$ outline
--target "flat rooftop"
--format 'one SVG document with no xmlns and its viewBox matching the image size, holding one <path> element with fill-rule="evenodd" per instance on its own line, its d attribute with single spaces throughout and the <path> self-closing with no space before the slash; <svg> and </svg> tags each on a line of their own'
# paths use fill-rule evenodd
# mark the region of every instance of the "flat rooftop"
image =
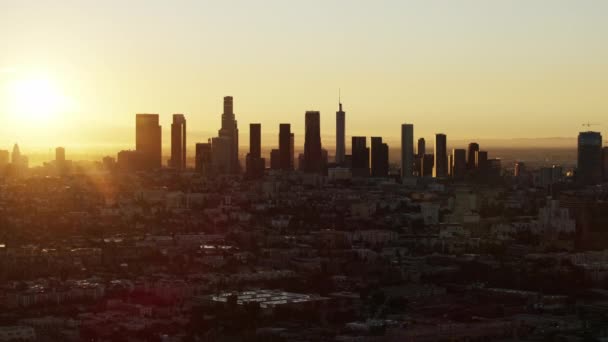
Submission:
<svg viewBox="0 0 608 342">
<path fill-rule="evenodd" d="M 229 292 L 210 296 L 211 300 L 217 302 L 227 302 L 229 297 L 235 295 L 237 296 L 237 304 L 242 305 L 248 303 L 255 302 L 259 303 L 261 308 L 269 308 L 281 305 L 321 301 L 329 300 L 329 298 L 320 296 L 313 294 L 303 294 L 287 292 L 275 290 L 252 290 L 250 291 L 246 291 L 235 293 Z"/>
</svg>

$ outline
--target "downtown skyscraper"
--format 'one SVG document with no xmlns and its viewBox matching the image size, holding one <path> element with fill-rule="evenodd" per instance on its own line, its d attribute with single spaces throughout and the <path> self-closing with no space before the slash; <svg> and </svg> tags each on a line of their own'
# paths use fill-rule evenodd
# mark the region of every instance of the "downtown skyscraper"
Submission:
<svg viewBox="0 0 608 342">
<path fill-rule="evenodd" d="M 475 167 L 476 169 L 484 171 L 486 169 L 488 161 L 488 152 L 486 151 L 482 151 L 479 150 L 475 151 Z"/>
<path fill-rule="evenodd" d="M 475 169 L 476 167 L 476 155 L 477 151 L 479 151 L 480 147 L 478 143 L 474 142 L 473 142 L 468 145 L 467 158 L 467 168 L 470 169 Z"/>
<path fill-rule="evenodd" d="M 161 127 L 159 124 L 159 114 L 136 114 L 136 150 L 138 155 L 137 168 L 144 170 L 158 169 L 162 167 L 162 142 Z"/>
<path fill-rule="evenodd" d="M 464 177 L 466 173 L 467 169 L 466 150 L 464 149 L 453 149 L 451 156 L 451 162 L 449 166 L 450 168 L 450 175 L 454 178 L 459 179 Z"/>
<path fill-rule="evenodd" d="M 419 138 L 417 144 L 417 156 L 424 156 L 426 153 L 426 146 L 425 139 L 423 138 Z"/>
<path fill-rule="evenodd" d="M 321 173 L 323 170 L 322 149 L 321 145 L 320 124 L 320 111 L 307 111 L 305 114 L 305 133 L 304 156 L 304 172 L 311 173 Z"/>
<path fill-rule="evenodd" d="M 66 161 L 66 157 L 65 148 L 63 147 L 57 147 L 55 150 L 55 162 L 58 163 L 63 163 Z"/>
<path fill-rule="evenodd" d="M 340 165 L 345 162 L 345 113 L 343 110 L 341 101 L 339 104 L 339 109 L 336 113 L 336 151 L 335 160 L 336 164 Z"/>
<path fill-rule="evenodd" d="M 0 150 L 0 174 L 2 174 L 5 170 L 9 163 L 10 154 L 8 150 Z"/>
<path fill-rule="evenodd" d="M 351 157 L 352 161 L 351 163 L 352 175 L 354 177 L 368 177 L 370 173 L 369 165 L 370 161 L 370 151 L 367 145 L 367 138 L 363 136 L 353 136 L 351 149 L 352 149 Z"/>
<path fill-rule="evenodd" d="M 250 150 L 246 158 L 246 173 L 249 178 L 258 178 L 263 176 L 265 167 L 265 159 L 261 157 L 261 123 L 251 123 L 250 126 Z"/>
<path fill-rule="evenodd" d="M 210 141 L 206 143 L 195 143 L 195 170 L 203 175 L 208 176 L 213 173 L 212 154 L 212 145 Z"/>
<path fill-rule="evenodd" d="M 291 139 L 292 137 L 290 124 L 283 123 L 279 125 L 279 161 L 280 169 L 285 170 L 292 170 L 291 143 Z"/>
<path fill-rule="evenodd" d="M 580 132 L 578 136 L 578 146 L 576 178 L 579 184 L 592 185 L 602 182 L 602 136 L 599 132 L 586 131 L 588 132 Z"/>
<path fill-rule="evenodd" d="M 235 174 L 240 172 L 240 165 L 238 155 L 238 133 L 239 135 L 237 123 L 233 109 L 233 97 L 231 96 L 224 97 L 223 108 L 224 110 L 221 119 L 221 128 L 218 133 L 218 137 L 212 139 L 213 158 L 213 164 L 219 174 Z"/>
<path fill-rule="evenodd" d="M 401 129 L 401 178 L 410 177 L 413 175 L 414 157 L 414 126 L 411 124 L 402 124 Z"/>
<path fill-rule="evenodd" d="M 293 132 L 291 132 L 290 135 L 290 169 L 293 170 L 295 169 L 295 136 Z"/>
<path fill-rule="evenodd" d="M 389 169 L 389 158 L 388 145 L 382 141 L 382 137 L 371 137 L 371 173 L 372 177 L 387 177 Z"/>
<path fill-rule="evenodd" d="M 186 120 L 184 114 L 173 114 L 173 120 L 171 126 L 171 157 L 169 161 L 169 167 L 179 170 L 184 170 L 186 167 Z"/>
<path fill-rule="evenodd" d="M 445 134 L 440 133 L 436 135 L 435 143 L 434 150 L 435 148 L 434 156 L 435 160 L 434 163 L 433 176 L 436 178 L 443 178 L 447 177 L 448 173 L 448 168 L 447 145 L 447 138 Z"/>
<path fill-rule="evenodd" d="M 16 142 L 13 147 L 12 153 L 11 156 L 11 162 L 13 165 L 17 165 L 21 163 L 21 154 L 19 146 Z"/>
</svg>

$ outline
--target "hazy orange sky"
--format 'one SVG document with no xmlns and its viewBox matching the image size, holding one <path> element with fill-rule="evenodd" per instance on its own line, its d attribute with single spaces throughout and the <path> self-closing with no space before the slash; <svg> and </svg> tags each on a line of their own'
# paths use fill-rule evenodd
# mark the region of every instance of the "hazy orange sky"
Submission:
<svg viewBox="0 0 608 342">
<path fill-rule="evenodd" d="M 188 123 L 190 152 L 195 141 L 205 141 L 219 129 L 223 95 L 233 95 L 243 144 L 248 143 L 248 123 L 261 121 L 265 144 L 277 144 L 279 122 L 291 123 L 298 145 L 303 143 L 304 111 L 321 110 L 323 143 L 332 147 L 339 87 L 347 115 L 347 140 L 352 135 L 379 135 L 396 142 L 401 122 L 414 123 L 416 137 L 425 136 L 429 141 L 436 132 L 446 133 L 449 139 L 574 137 L 586 121 L 608 125 L 604 119 L 608 109 L 608 1 L 513 0 L 509 1 L 466 0 L 374 1 L 270 1 L 38 0 L 0 0 L 0 149 L 8 149 L 18 141 L 24 150 L 49 146 L 126 148 L 134 146 L 134 113 L 160 113 L 165 145 L 169 141 L 171 113 L 185 113 Z"/>
</svg>

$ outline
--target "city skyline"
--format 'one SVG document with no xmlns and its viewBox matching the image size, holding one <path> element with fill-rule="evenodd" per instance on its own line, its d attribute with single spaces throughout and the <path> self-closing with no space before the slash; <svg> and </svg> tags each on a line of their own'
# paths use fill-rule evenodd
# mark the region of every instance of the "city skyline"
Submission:
<svg viewBox="0 0 608 342">
<path fill-rule="evenodd" d="M 233 1 L 185 0 L 0 0 L 0 301 L 0 341 L 167 341 L 268 342 L 425 341 L 608 341 L 608 140 L 608 100 L 608 0 L 385 0 Z"/>
<path fill-rule="evenodd" d="M 439 1 L 386 2 L 383 7 L 356 1 L 289 5 L 271 1 L 265 9 L 242 1 L 233 5 L 189 2 L 169 6 L 160 2 L 134 3 L 118 12 L 119 3 L 111 1 L 94 5 L 87 1 L 68 6 L 67 2 L 33 3 L 8 1 L 0 16 L 0 38 L 5 44 L 0 62 L 0 145 L 11 145 L 17 141 L 33 148 L 59 145 L 97 147 L 110 143 L 124 146 L 131 141 L 130 115 L 142 112 L 161 113 L 161 125 L 169 128 L 171 112 L 188 115 L 188 135 L 199 141 L 216 126 L 217 98 L 228 93 L 240 99 L 240 122 L 257 122 L 271 128 L 275 117 L 291 123 L 297 146 L 303 137 L 304 124 L 297 119 L 300 112 L 311 109 L 322 112 L 321 127 L 332 127 L 339 87 L 348 116 L 347 125 L 348 136 L 382 136 L 393 145 L 400 135 L 391 127 L 404 122 L 416 122 L 417 132 L 429 140 L 440 129 L 455 139 L 497 139 L 551 137 L 577 137 L 571 128 L 586 121 L 601 123 L 608 106 L 603 99 L 603 90 L 608 79 L 608 50 L 603 43 L 608 24 L 603 20 L 608 4 L 588 1 L 576 4 L 543 0 L 524 6 L 516 3 L 489 4 L 482 1 L 468 1 L 458 6 Z M 221 31 L 220 14 L 229 13 L 233 22 L 242 23 Z M 299 15 L 314 19 L 316 26 L 300 25 Z M 275 136 L 266 130 L 262 145 L 270 145 Z M 115 29 L 104 30 L 106 18 L 112 16 Z M 325 145 L 332 146 L 334 139 L 323 137 Z M 170 141 L 168 130 L 163 132 L 163 141 Z M 375 118 L 374 128 L 367 123 L 370 116 Z M 363 30 L 360 22 L 369 22 Z"/>
<path fill-rule="evenodd" d="M 155 121 L 155 125 L 159 125 L 160 132 L 156 132 L 153 134 L 159 134 L 160 138 L 159 146 L 153 148 L 158 149 L 160 146 L 159 156 L 154 157 L 161 160 L 160 165 L 172 167 L 171 157 L 174 153 L 174 127 L 177 128 L 176 123 L 182 121 L 179 139 L 183 139 L 179 148 L 184 159 L 180 164 L 184 162 L 190 166 L 189 158 L 196 157 L 196 146 L 199 142 L 215 140 L 219 138 L 213 138 L 214 133 L 208 132 L 201 138 L 204 135 L 198 134 L 191 135 L 186 129 L 185 125 L 187 114 L 169 114 L 173 121 L 168 126 L 169 136 L 166 140 L 165 131 L 160 124 L 163 118 L 163 114 L 136 114 L 136 117 L 153 117 Z M 333 129 L 336 133 L 333 135 L 323 133 L 329 131 L 333 131 L 331 127 L 320 131 L 321 144 L 326 147 L 329 156 L 335 161 L 336 154 L 338 151 L 338 146 L 332 143 L 332 138 L 336 139 L 341 134 L 345 137 L 352 138 L 357 137 L 354 135 L 350 136 L 348 128 L 344 123 L 346 117 L 341 100 L 337 101 L 338 108 L 336 119 Z M 519 146 L 514 146 L 515 150 L 522 148 L 529 149 L 540 148 L 567 148 L 576 149 L 576 138 L 538 138 L 536 139 L 512 139 L 511 141 L 517 141 Z M 102 150 L 90 151 L 84 155 L 89 157 L 82 157 L 84 152 L 68 144 L 63 144 L 62 147 L 69 146 L 71 152 L 75 152 L 83 160 L 97 160 L 103 155 L 112 154 L 121 150 L 128 152 L 132 149 L 131 143 L 123 143 L 125 144 L 108 145 Z M 412 124 L 402 124 L 399 140 L 395 136 L 381 137 L 389 144 L 389 149 L 399 154 L 399 158 L 390 153 L 389 162 L 402 162 L 403 154 L 402 155 L 404 126 L 415 126 Z M 280 135 L 280 128 L 274 132 L 271 128 L 270 132 L 266 131 L 258 134 L 260 138 L 260 147 L 264 155 L 269 157 L 274 147 L 277 147 L 276 142 L 277 135 Z M 501 145 L 500 138 L 488 144 L 486 139 L 450 139 L 446 146 L 449 151 L 456 148 L 463 147 L 463 144 L 468 144 L 470 149 L 471 140 L 482 141 L 484 146 L 493 148 L 500 147 L 508 147 L 509 143 Z M 290 140 L 291 158 L 294 158 L 294 151 L 299 152 L 304 152 L 305 138 L 301 137 L 299 143 L 294 137 L 294 133 L 290 132 Z M 246 166 L 246 150 L 250 147 L 246 143 L 238 144 L 238 128 L 237 131 L 237 157 L 241 165 L 238 168 Z M 224 114 L 228 109 L 228 116 L 230 114 L 235 123 L 229 123 L 228 126 L 236 125 L 235 115 L 232 111 L 232 96 L 224 96 Z M 51 146 L 47 146 L 47 159 L 40 157 L 44 154 L 39 149 L 34 153 L 37 157 L 31 165 L 36 166 L 50 159 L 51 151 Z M 192 145 L 192 149 L 187 149 L 186 136 L 196 141 Z M 581 125 L 588 130 L 593 126 L 600 125 L 596 123 L 585 123 Z M 137 124 L 132 139 L 138 140 L 138 133 Z M 352 151 L 346 143 L 344 149 L 344 153 Z M 317 111 L 313 111 L 319 114 L 319 122 L 323 122 L 323 116 Z M 269 139 L 269 136 L 273 137 L 274 142 L 267 143 L 264 141 Z M 223 113 L 221 121 L 221 126 L 226 125 Z M 432 140 L 428 148 L 435 148 Z M 418 139 L 425 140 L 425 137 L 414 136 Z M 292 128 L 291 123 L 284 123 Z M 245 135 L 250 139 L 248 131 Z M 503 139 L 502 142 L 509 141 L 508 139 Z M 469 150 L 466 156 L 471 155 Z M 252 124 L 261 125 L 258 123 L 250 123 Z M 283 124 L 278 124 L 279 128 Z M 469 163 L 468 157 L 466 162 Z"/>
</svg>

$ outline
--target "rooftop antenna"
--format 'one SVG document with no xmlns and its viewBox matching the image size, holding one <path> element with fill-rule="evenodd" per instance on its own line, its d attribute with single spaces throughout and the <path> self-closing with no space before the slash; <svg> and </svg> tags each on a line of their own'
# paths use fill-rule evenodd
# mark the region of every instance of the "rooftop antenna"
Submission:
<svg viewBox="0 0 608 342">
<path fill-rule="evenodd" d="M 600 124 L 596 123 L 586 122 L 588 123 L 584 123 L 581 125 L 586 127 L 590 128 L 589 127 L 598 125 Z"/>
</svg>

